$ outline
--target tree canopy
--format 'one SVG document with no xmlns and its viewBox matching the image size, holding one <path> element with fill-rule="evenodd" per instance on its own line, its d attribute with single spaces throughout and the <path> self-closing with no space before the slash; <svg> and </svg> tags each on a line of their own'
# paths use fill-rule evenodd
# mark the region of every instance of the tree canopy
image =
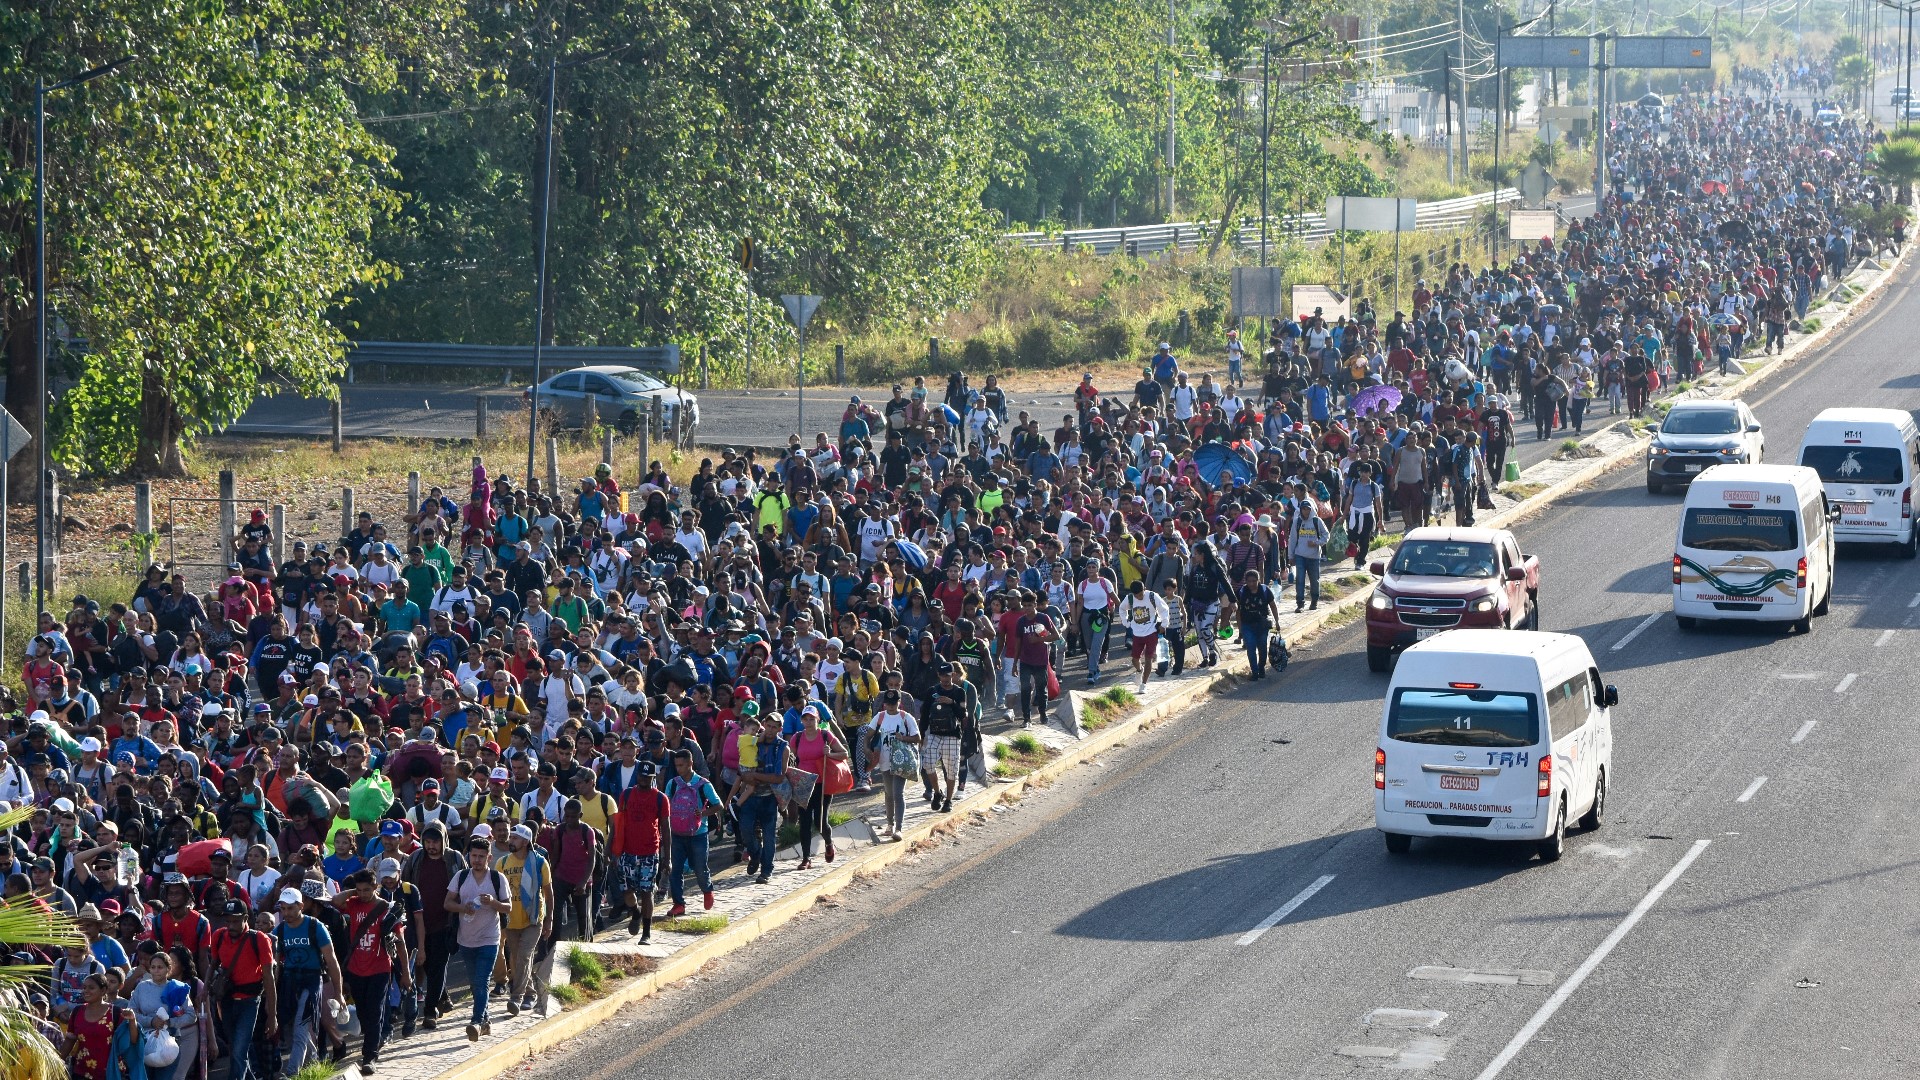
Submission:
<svg viewBox="0 0 1920 1080">
<path fill-rule="evenodd" d="M 345 344 L 356 337 L 506 343 L 532 339 L 536 205 L 550 209 L 547 341 L 604 344 L 710 343 L 722 361 L 748 339 L 775 340 L 783 290 L 824 293 L 829 318 L 848 326 L 937 316 L 967 296 L 991 262 L 994 235 L 1007 221 L 1158 221 L 1165 212 L 1167 95 L 1178 127 L 1177 215 L 1188 218 L 1252 213 L 1260 187 L 1262 43 L 1280 26 L 1319 27 L 1333 14 L 1329 0 L 946 0 L 251 0 L 29 0 L 0 14 L 8 154 L 0 190 L 1 317 L 15 414 L 33 424 L 31 88 L 121 56 L 132 60 L 112 75 L 49 99 L 49 299 L 65 337 L 52 422 L 57 461 L 75 471 L 177 472 L 181 442 L 234 420 L 266 384 L 324 396 L 343 374 Z M 1275 78 L 1265 134 L 1276 206 L 1379 185 L 1347 148 L 1371 136 L 1337 92 L 1343 46 L 1325 34 L 1291 51 Z M 554 96 L 551 174 L 541 175 L 550 69 Z"/>
</svg>

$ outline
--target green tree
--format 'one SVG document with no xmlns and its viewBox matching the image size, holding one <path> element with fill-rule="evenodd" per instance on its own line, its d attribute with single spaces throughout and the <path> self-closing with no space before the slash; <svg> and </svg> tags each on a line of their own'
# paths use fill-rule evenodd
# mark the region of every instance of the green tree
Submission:
<svg viewBox="0 0 1920 1080">
<path fill-rule="evenodd" d="M 1913 200 L 1913 186 L 1920 177 L 1920 138 L 1908 136 L 1890 140 L 1873 151 L 1871 165 L 1873 171 L 1883 179 L 1896 185 L 1900 204 L 1911 207 Z"/>
<path fill-rule="evenodd" d="M 1862 107 L 1870 91 L 1876 75 L 1875 65 L 1869 57 L 1856 53 L 1844 56 L 1834 67 L 1834 77 L 1839 84 L 1851 91 L 1855 107 Z"/>
<path fill-rule="evenodd" d="M 237 418 L 266 379 L 324 396 L 343 369 L 338 307 L 350 292 L 384 276 L 365 246 L 375 223 L 394 204 L 381 187 L 386 149 L 359 124 L 352 92 L 393 82 L 402 55 L 435 55 L 426 46 L 452 8 L 433 0 L 272 0 L 233 11 L 201 0 L 91 0 L 85 4 L 15 6 L 3 24 L 10 85 L 63 77 L 106 58 L 132 56 L 123 71 L 61 98 L 49 139 L 50 302 L 87 348 L 68 354 L 50 429 L 55 458 L 70 470 L 178 474 L 182 442 Z M 16 148 L 0 193 L 0 235 L 12 267 L 4 310 L 10 403 L 33 415 L 31 265 L 30 159 L 19 152 L 31 108 L 7 113 L 9 147 Z"/>
</svg>

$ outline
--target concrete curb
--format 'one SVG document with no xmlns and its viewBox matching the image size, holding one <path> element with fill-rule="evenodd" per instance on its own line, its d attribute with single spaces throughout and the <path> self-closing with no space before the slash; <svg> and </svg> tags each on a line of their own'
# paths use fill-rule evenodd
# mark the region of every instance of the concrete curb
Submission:
<svg viewBox="0 0 1920 1080">
<path fill-rule="evenodd" d="M 788 922 L 864 874 L 877 871 L 912 853 L 915 845 L 973 811 L 985 811 L 998 802 L 1023 795 L 1035 782 L 1045 783 L 1117 747 L 1135 735 L 1187 709 L 1206 696 L 1231 687 L 1247 670 L 1244 653 L 1229 658 L 1223 653 L 1221 666 L 1206 678 L 1189 681 L 1166 698 L 1094 732 L 1070 750 L 1023 777 L 990 786 L 961 801 L 952 813 L 909 829 L 900 843 L 875 847 L 666 960 L 655 972 L 621 981 L 612 993 L 511 1037 L 438 1074 L 434 1080 L 486 1080 L 535 1055 L 558 1046 L 609 1020 L 621 1009 L 697 973 L 709 962 L 727 955 Z M 1863 293 L 1829 323 L 1756 372 L 1714 389 L 1710 397 L 1734 397 L 1768 380 L 1826 342 L 1849 322 L 1856 306 L 1882 292 L 1906 263 L 1911 243 Z M 1501 528 L 1534 515 L 1603 474 L 1639 456 L 1644 436 L 1636 436 L 1630 445 L 1599 458 L 1508 509 L 1483 518 L 1484 526 Z M 1325 630 L 1328 622 L 1367 603 L 1375 586 L 1366 584 L 1281 629 L 1290 648 L 1304 643 Z M 1596 439 L 1616 423 L 1588 438 Z"/>
</svg>

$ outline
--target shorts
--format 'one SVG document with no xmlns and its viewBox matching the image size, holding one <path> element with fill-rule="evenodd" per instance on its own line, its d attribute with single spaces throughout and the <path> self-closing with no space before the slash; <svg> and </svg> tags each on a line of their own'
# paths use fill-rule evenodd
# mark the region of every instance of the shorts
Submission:
<svg viewBox="0 0 1920 1080">
<path fill-rule="evenodd" d="M 608 882 L 614 895 L 627 891 L 642 893 L 652 889 L 657 879 L 659 859 L 658 855 L 647 855 L 619 854 L 614 860 L 612 877 L 616 880 Z"/>
<path fill-rule="evenodd" d="M 960 772 L 960 738 L 951 736 L 927 735 L 924 741 L 921 760 L 923 772 L 936 775 L 944 772 L 946 776 L 958 779 Z"/>
<path fill-rule="evenodd" d="M 1151 661 L 1155 657 L 1159 636 L 1159 632 L 1142 636 L 1134 636 L 1130 638 L 1129 649 L 1130 658 L 1136 661 L 1145 658 Z"/>
</svg>

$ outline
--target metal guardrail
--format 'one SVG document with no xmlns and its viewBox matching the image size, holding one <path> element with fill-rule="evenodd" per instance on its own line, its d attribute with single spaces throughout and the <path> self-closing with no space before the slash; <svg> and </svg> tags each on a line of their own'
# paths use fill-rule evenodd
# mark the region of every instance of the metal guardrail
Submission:
<svg viewBox="0 0 1920 1080">
<path fill-rule="evenodd" d="M 532 345 L 499 346 L 446 343 L 369 341 L 353 343 L 346 356 L 350 383 L 354 367 L 367 364 L 461 368 L 522 369 L 531 370 L 534 361 Z M 661 375 L 675 375 L 681 371 L 681 349 L 676 344 L 654 347 L 586 346 L 547 346 L 542 349 L 542 370 L 549 373 L 590 365 L 611 364 L 626 366 Z"/>
<path fill-rule="evenodd" d="M 1030 248 L 1058 247 L 1066 251 L 1086 251 L 1097 255 L 1119 254 L 1145 255 L 1169 250 L 1192 251 L 1211 242 L 1221 225 L 1220 221 L 1201 221 L 1117 228 L 1068 230 L 1060 233 L 1024 232 L 1004 234 L 1003 241 Z M 1471 226 L 1484 208 L 1520 201 L 1517 189 L 1505 188 L 1456 199 L 1420 204 L 1415 211 L 1417 231 L 1456 231 Z M 1322 213 L 1273 218 L 1267 231 L 1270 243 L 1292 238 L 1320 244 L 1333 236 Z M 1260 242 L 1260 223 L 1257 218 L 1234 229 L 1234 239 L 1241 247 L 1257 248 Z"/>
</svg>

